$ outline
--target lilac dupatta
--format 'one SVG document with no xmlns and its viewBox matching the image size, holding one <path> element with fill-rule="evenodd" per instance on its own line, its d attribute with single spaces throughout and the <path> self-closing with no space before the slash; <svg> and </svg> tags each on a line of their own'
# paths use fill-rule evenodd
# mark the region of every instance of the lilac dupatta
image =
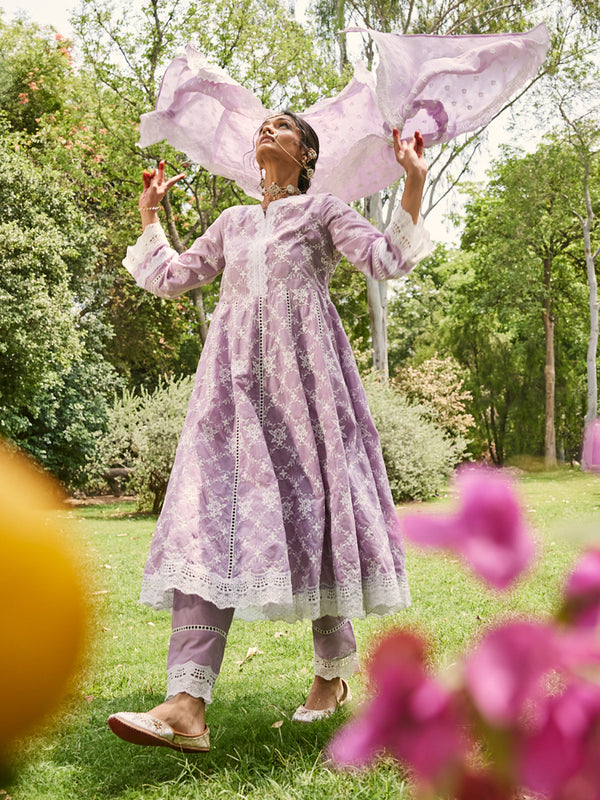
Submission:
<svg viewBox="0 0 600 800">
<path fill-rule="evenodd" d="M 330 192 L 349 202 L 383 189 L 398 179 L 403 171 L 394 158 L 391 127 L 396 126 L 406 138 L 419 129 L 427 146 L 451 140 L 455 136 L 484 127 L 539 69 L 550 43 L 546 27 L 542 24 L 525 33 L 455 36 L 403 35 L 366 30 L 378 47 L 379 61 L 375 75 L 359 61 L 352 80 L 338 95 L 320 101 L 302 113 L 318 134 L 322 149 L 310 192 Z M 233 179 L 250 196 L 260 198 L 258 170 L 251 150 L 256 131 L 270 112 L 258 99 L 221 69 L 212 64 L 190 44 L 183 55 L 173 60 L 165 72 L 155 110 L 141 116 L 139 145 L 143 147 L 165 140 L 214 174 Z"/>
</svg>

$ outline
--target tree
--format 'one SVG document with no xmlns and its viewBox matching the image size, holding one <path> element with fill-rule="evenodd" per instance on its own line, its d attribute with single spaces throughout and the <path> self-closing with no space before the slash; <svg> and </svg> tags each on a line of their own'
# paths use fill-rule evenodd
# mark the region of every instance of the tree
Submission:
<svg viewBox="0 0 600 800">
<path fill-rule="evenodd" d="M 479 278 L 477 286 L 490 313 L 500 304 L 507 319 L 518 316 L 523 320 L 538 314 L 542 321 L 544 337 L 544 392 L 545 400 L 544 449 L 546 466 L 556 465 L 556 432 L 555 409 L 556 381 L 555 338 L 557 319 L 567 302 L 577 303 L 580 299 L 577 277 L 569 257 L 577 237 L 577 230 L 569 210 L 567 197 L 573 194 L 575 154 L 546 141 L 533 155 L 512 155 L 496 166 L 494 178 L 484 192 L 474 193 L 467 211 L 467 220 L 462 245 L 464 249 L 474 254 L 474 266 Z M 481 280 L 483 270 L 487 271 L 487 280 Z"/>
<path fill-rule="evenodd" d="M 598 412 L 598 368 L 597 364 L 599 325 L 598 281 L 596 271 L 596 262 L 600 253 L 600 244 L 594 245 L 593 238 L 597 238 L 598 229 L 594 207 L 599 201 L 598 186 L 598 157 L 600 153 L 600 99 L 597 88 L 600 75 L 595 65 L 583 62 L 568 72 L 569 80 L 557 85 L 555 92 L 557 102 L 564 124 L 566 137 L 576 158 L 578 167 L 579 191 L 570 201 L 570 210 L 579 223 L 583 240 L 585 266 L 589 295 L 589 332 L 586 363 L 587 379 L 587 405 L 585 424 L 592 423 Z M 584 97 L 573 100 L 573 90 L 576 86 Z M 562 138 L 560 130 L 556 136 L 557 145 Z M 585 109 L 582 114 L 576 111 L 576 105 Z"/>
<path fill-rule="evenodd" d="M 0 433 L 37 457 L 40 462 L 68 484 L 77 485 L 85 481 L 85 467 L 95 448 L 95 432 L 101 430 L 106 418 L 106 394 L 115 384 L 115 373 L 99 352 L 106 335 L 100 322 L 92 314 L 84 314 L 86 278 L 93 269 L 97 256 L 97 230 L 77 206 L 73 191 L 62 187 L 60 176 L 47 169 L 41 170 L 18 147 L 18 142 L 5 133 L 0 139 L 0 156 L 3 166 L 3 192 L 0 198 L 0 295 L 2 310 L 0 317 Z"/>
</svg>

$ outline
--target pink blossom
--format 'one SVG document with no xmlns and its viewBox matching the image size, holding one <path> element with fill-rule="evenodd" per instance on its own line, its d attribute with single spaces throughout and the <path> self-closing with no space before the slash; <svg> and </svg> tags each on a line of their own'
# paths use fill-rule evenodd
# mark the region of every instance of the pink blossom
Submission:
<svg viewBox="0 0 600 800">
<path fill-rule="evenodd" d="M 564 633 L 551 625 L 532 621 L 519 621 L 504 624 L 489 632 L 465 662 L 465 685 L 478 712 L 492 725 L 505 728 L 517 725 L 524 711 L 531 717 L 536 715 L 547 694 L 546 680 L 551 673 L 557 673 L 566 681 L 574 680 L 574 674 L 583 667 L 600 664 L 600 647 L 593 637 L 581 632 L 568 630 Z"/>
<path fill-rule="evenodd" d="M 530 565 L 534 552 L 534 544 L 525 527 L 520 507 L 511 483 L 505 476 L 490 468 L 469 466 L 458 471 L 456 482 L 459 496 L 459 510 L 453 514 L 413 514 L 403 517 L 403 529 L 406 537 L 420 545 L 447 548 L 459 553 L 482 578 L 498 589 L 505 589 Z"/>
<path fill-rule="evenodd" d="M 543 691 L 542 678 L 560 664 L 557 634 L 552 627 L 540 623 L 523 621 L 505 624 L 489 632 L 482 640 L 477 648 L 467 659 L 465 665 L 465 684 L 478 712 L 491 724 L 502 727 L 509 727 L 517 722 L 526 704 L 540 697 Z"/>
<path fill-rule="evenodd" d="M 573 626 L 585 629 L 595 628 L 600 620 L 600 549 L 593 549 L 584 554 L 569 576 L 565 587 L 563 608 L 560 613 L 560 617 Z"/>
<path fill-rule="evenodd" d="M 600 473 L 600 416 L 597 419 L 587 425 L 585 431 L 584 436 L 582 456 L 582 469 L 587 471 Z"/>
<path fill-rule="evenodd" d="M 600 687 L 587 681 L 577 680 L 569 683 L 561 695 L 549 697 L 540 710 L 540 717 L 532 730 L 525 729 L 517 741 L 518 774 L 521 782 L 530 790 L 557 800 L 590 800 L 600 797 Z"/>
<path fill-rule="evenodd" d="M 29 103 L 29 98 L 27 94 L 23 92 L 18 94 L 18 103 L 21 104 L 25 105 L 25 104 Z"/>
<path fill-rule="evenodd" d="M 460 762 L 466 745 L 462 729 L 464 725 L 456 697 L 425 673 L 425 649 L 421 639 L 410 633 L 398 631 L 385 639 L 374 655 L 369 669 L 376 692 L 363 712 L 338 732 L 328 747 L 328 758 L 339 767 L 364 768 L 383 752 L 388 752 L 411 767 L 420 779 L 437 780 Z"/>
</svg>

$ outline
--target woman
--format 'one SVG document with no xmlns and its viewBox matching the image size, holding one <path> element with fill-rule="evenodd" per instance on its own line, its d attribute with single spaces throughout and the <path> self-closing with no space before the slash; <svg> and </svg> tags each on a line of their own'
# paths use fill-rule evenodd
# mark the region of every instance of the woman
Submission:
<svg viewBox="0 0 600 800">
<path fill-rule="evenodd" d="M 110 716 L 110 729 L 127 741 L 196 752 L 209 749 L 205 712 L 220 667 L 231 618 L 313 619 L 315 678 L 307 698 L 293 718 L 308 723 L 329 715 L 350 696 L 346 679 L 359 669 L 350 617 L 389 613 L 410 604 L 401 536 L 376 433 L 350 346 L 326 289 L 341 253 L 372 277 L 384 279 L 409 271 L 428 250 L 419 215 L 426 170 L 420 134 L 407 143 L 394 131 L 394 154 L 407 173 L 401 207 L 384 235 L 332 194 L 306 195 L 319 153 L 318 137 L 302 118 L 287 112 L 268 118 L 259 130 L 255 149 L 265 194 L 261 205 L 229 207 L 183 256 L 171 249 L 158 221 L 160 202 L 182 175 L 165 180 L 164 165 L 145 175 L 140 204 L 143 234 L 123 262 L 139 284 L 162 297 L 175 297 L 222 274 L 221 297 L 212 319 L 164 503 L 147 562 L 141 600 L 157 608 L 173 607 L 173 627 L 167 660 L 167 700 L 146 714 L 124 712 Z"/>
</svg>

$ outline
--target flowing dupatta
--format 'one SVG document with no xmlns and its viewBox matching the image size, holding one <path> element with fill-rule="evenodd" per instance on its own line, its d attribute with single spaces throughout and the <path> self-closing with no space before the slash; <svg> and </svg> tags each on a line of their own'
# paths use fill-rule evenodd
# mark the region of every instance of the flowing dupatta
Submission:
<svg viewBox="0 0 600 800">
<path fill-rule="evenodd" d="M 401 35 L 351 27 L 348 32 L 368 32 L 378 47 L 379 62 L 374 74 L 358 61 L 352 80 L 338 95 L 319 101 L 301 114 L 320 136 L 320 156 L 309 193 L 331 192 L 347 202 L 375 193 L 395 182 L 404 172 L 394 157 L 392 127 L 397 127 L 405 139 L 419 129 L 427 146 L 449 141 L 455 136 L 484 127 L 539 70 L 549 46 L 549 35 L 543 23 L 525 33 L 457 36 Z M 234 180 L 249 196 L 260 198 L 258 172 L 253 152 L 253 140 L 264 119 L 272 113 L 251 93 L 189 44 L 184 54 L 174 59 L 165 72 L 155 110 L 142 115 L 140 123 L 140 147 L 145 147 L 164 140 L 213 173 Z"/>
</svg>

